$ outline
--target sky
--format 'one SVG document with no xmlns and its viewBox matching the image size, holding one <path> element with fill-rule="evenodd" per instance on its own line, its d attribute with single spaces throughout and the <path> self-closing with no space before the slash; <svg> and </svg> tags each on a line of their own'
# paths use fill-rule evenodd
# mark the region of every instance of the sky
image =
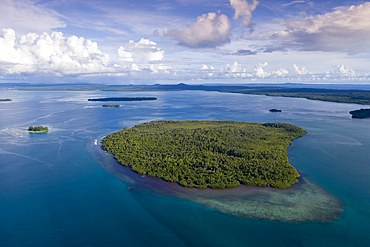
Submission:
<svg viewBox="0 0 370 247">
<path fill-rule="evenodd" d="M 339 0 L 257 0 L 72 0 L 0 0 L 0 83 L 18 82 L 31 83 L 90 83 L 126 85 L 131 84 L 176 84 L 180 83 L 195 84 L 210 84 L 291 83 L 335 83 L 370 84 L 370 2 Z"/>
</svg>

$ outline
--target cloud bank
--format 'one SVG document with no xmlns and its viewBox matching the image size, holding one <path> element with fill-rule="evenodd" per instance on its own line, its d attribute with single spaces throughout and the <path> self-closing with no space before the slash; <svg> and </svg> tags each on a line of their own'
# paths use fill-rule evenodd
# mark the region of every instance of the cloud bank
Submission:
<svg viewBox="0 0 370 247">
<path fill-rule="evenodd" d="M 12 28 L 2 29 L 0 40 L 0 69 L 1 73 L 6 74 L 37 73 L 52 73 L 56 75 L 91 73 L 107 71 L 107 64 L 110 59 L 108 55 L 104 55 L 98 48 L 97 43 L 87 40 L 82 37 L 78 38 L 77 36 L 64 37 L 61 32 L 53 32 L 50 36 L 46 33 L 39 35 L 32 33 L 26 35 L 22 35 L 20 39 L 16 40 L 15 32 Z"/>
<path fill-rule="evenodd" d="M 258 37 L 249 36 L 248 39 L 261 39 L 274 41 L 272 44 L 266 47 L 266 52 L 270 52 L 278 50 L 318 51 L 333 52 L 345 52 L 349 54 L 356 54 L 361 51 L 370 50 L 370 1 L 356 6 L 353 5 L 346 9 L 339 9 L 333 12 L 330 12 L 324 15 L 320 15 L 309 17 L 302 21 L 292 20 L 287 20 L 279 22 L 286 29 L 282 31 L 268 31 L 260 33 Z"/>
<path fill-rule="evenodd" d="M 236 62 L 229 64 L 219 64 L 213 65 L 199 64 L 193 65 L 185 60 L 183 66 L 164 60 L 164 49 L 151 40 L 141 39 L 136 42 L 132 40 L 119 46 L 115 53 L 109 56 L 100 50 L 97 43 L 82 37 L 73 36 L 67 37 L 60 32 L 54 32 L 50 34 L 44 33 L 40 35 L 33 33 L 29 33 L 16 38 L 16 32 L 12 29 L 8 28 L 1 31 L 0 40 L 0 78 L 10 78 L 19 76 L 29 78 L 40 76 L 47 78 L 66 76 L 72 78 L 87 76 L 105 76 L 113 76 L 119 78 L 149 79 L 154 80 L 159 79 L 170 80 L 225 79 L 239 79 L 238 83 L 259 80 L 277 80 L 282 81 L 297 80 L 315 81 L 334 80 L 340 81 L 351 80 L 365 80 L 368 76 L 361 76 L 351 69 L 344 65 L 337 66 L 332 70 L 319 74 L 312 74 L 304 67 L 300 68 L 293 63 L 293 74 L 284 68 L 267 71 L 268 62 L 258 63 L 249 72 L 244 65 Z"/>
<path fill-rule="evenodd" d="M 136 42 L 132 40 L 125 44 L 122 44 L 117 50 L 117 55 L 113 54 L 112 58 L 100 50 L 97 43 L 82 37 L 73 36 L 67 37 L 60 32 L 52 32 L 51 35 L 44 33 L 40 35 L 33 33 L 28 33 L 17 38 L 14 30 L 10 28 L 6 28 L 1 30 L 0 39 L 0 76 L 24 75 L 29 76 L 41 75 L 46 76 L 70 76 L 93 75 L 109 75 L 126 76 L 139 71 L 146 71 L 146 75 L 153 74 L 168 74 L 170 67 L 159 63 L 163 58 L 165 51 L 154 42 L 144 38 Z"/>
<path fill-rule="evenodd" d="M 214 47 L 222 45 L 230 42 L 231 33 L 232 27 L 229 21 L 227 16 L 223 14 L 219 15 L 215 13 L 210 13 L 199 16 L 196 21 L 182 30 L 172 29 L 168 30 L 164 35 L 172 38 L 179 42 L 178 44 L 184 46 L 192 48 L 199 48 Z"/>
</svg>

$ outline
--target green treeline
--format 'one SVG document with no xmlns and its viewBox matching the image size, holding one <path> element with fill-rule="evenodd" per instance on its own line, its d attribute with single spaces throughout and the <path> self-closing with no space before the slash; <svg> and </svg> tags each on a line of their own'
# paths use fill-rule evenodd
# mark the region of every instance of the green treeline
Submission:
<svg viewBox="0 0 370 247">
<path fill-rule="evenodd" d="M 240 86 L 215 86 L 193 85 L 179 84 L 177 85 L 151 85 L 143 86 L 145 85 L 116 86 L 112 86 L 108 89 L 103 89 L 101 90 L 118 91 L 168 91 L 191 90 L 216 91 L 220 92 L 262 95 L 275 96 L 304 98 L 308 99 L 344 103 L 353 103 L 366 105 L 370 105 L 370 91 L 366 90 L 351 90 L 331 89 L 309 88 L 299 88 L 277 87 L 266 87 L 260 86 L 256 87 Z"/>
<path fill-rule="evenodd" d="M 366 105 L 370 105 L 370 93 L 367 91 L 349 91 L 351 90 L 346 91 L 342 90 L 343 91 L 337 90 L 325 90 L 325 92 L 320 92 L 320 90 L 316 90 L 319 92 L 304 92 L 306 91 L 298 92 L 291 92 L 269 93 L 265 93 L 265 95 L 272 96 L 294 97 L 303 98 L 314 100 L 328 101 L 332 102 L 345 103 L 353 103 Z"/>
<path fill-rule="evenodd" d="M 283 123 L 252 123 L 225 121 L 156 121 L 142 124 L 110 134 L 102 142 L 102 149 L 113 155 L 119 163 L 125 166 L 130 166 L 132 170 L 140 174 L 161 178 L 169 182 L 176 182 L 183 187 L 208 188 L 226 188 L 235 187 L 240 184 L 259 186 L 268 186 L 278 188 L 286 188 L 298 182 L 297 178 L 300 176 L 296 169 L 289 164 L 287 156 L 287 149 L 293 139 L 300 137 L 307 132 L 296 126 Z"/>
<path fill-rule="evenodd" d="M 106 104 L 102 105 L 102 107 L 120 107 L 120 105 L 113 105 Z"/>
<path fill-rule="evenodd" d="M 141 101 L 154 100 L 158 99 L 155 97 L 113 97 L 109 98 L 104 98 L 88 99 L 88 101 Z"/>
<path fill-rule="evenodd" d="M 369 118 L 370 116 L 370 108 L 368 109 L 363 109 L 351 111 L 349 112 L 352 116 L 352 118 Z"/>
<path fill-rule="evenodd" d="M 271 109 L 268 111 L 273 112 L 282 112 L 282 110 L 276 109 Z"/>
<path fill-rule="evenodd" d="M 0 101 L 11 101 L 13 100 L 8 98 L 6 99 L 0 99 Z"/>
<path fill-rule="evenodd" d="M 16 87 L 18 90 L 48 90 L 52 91 L 57 90 L 70 90 L 72 91 L 87 90 L 118 91 L 172 91 L 191 90 L 214 91 L 229 93 L 233 93 L 252 94 L 274 96 L 294 97 L 305 98 L 313 100 L 318 100 L 345 103 L 354 103 L 366 105 L 370 105 L 370 90 L 356 90 L 334 89 L 308 88 L 271 87 L 259 86 L 252 87 L 246 86 L 215 86 L 193 85 L 188 85 L 181 83 L 176 85 L 118 85 L 84 85 L 52 86 Z M 88 99 L 91 101 L 101 100 L 108 101 L 113 98 L 108 98 L 104 99 Z M 155 100 L 154 96 L 151 100 Z"/>
<path fill-rule="evenodd" d="M 32 127 L 34 126 L 29 126 L 28 131 L 35 132 L 46 132 L 48 131 L 48 127 L 38 126 Z"/>
</svg>

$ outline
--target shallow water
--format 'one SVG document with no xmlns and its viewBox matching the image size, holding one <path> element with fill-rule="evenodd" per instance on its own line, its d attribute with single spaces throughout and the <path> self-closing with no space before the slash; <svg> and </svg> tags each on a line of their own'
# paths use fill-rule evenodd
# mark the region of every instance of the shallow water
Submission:
<svg viewBox="0 0 370 247">
<path fill-rule="evenodd" d="M 219 190 L 215 189 L 202 189 L 186 188 L 179 186 L 175 183 L 164 182 L 162 179 L 152 178 L 134 173 L 129 167 L 119 166 L 112 156 L 102 150 L 97 140 L 90 143 L 89 150 L 95 160 L 107 170 L 111 174 L 115 176 L 127 184 L 129 190 L 150 190 L 161 194 L 170 195 L 187 199 L 216 209 L 223 212 L 250 218 L 289 222 L 308 222 L 312 221 L 325 222 L 331 222 L 339 218 L 343 211 L 343 204 L 341 200 L 335 196 L 327 192 L 322 188 L 311 181 L 303 174 L 299 179 L 299 183 L 294 185 L 287 189 L 278 189 L 263 187 L 245 186 L 241 185 L 235 188 Z"/>
<path fill-rule="evenodd" d="M 12 98 L 13 102 L 0 102 L 0 246 L 227 246 L 368 246 L 370 239 L 368 232 L 370 225 L 370 184 L 369 175 L 370 119 L 351 119 L 348 112 L 363 107 L 355 104 L 344 104 L 289 98 L 193 91 L 173 92 L 36 92 L 0 90 L 0 98 Z M 242 205 L 246 217 L 237 216 L 233 210 L 239 207 L 225 208 L 230 204 L 239 204 L 240 194 L 219 196 L 212 193 L 180 193 L 182 189 L 168 190 L 169 186 L 161 187 L 162 181 L 150 178 L 148 186 L 135 185 L 135 175 L 126 176 L 124 169 L 109 157 L 99 156 L 95 141 L 112 132 L 144 122 L 161 119 L 185 120 L 191 119 L 226 120 L 258 122 L 285 122 L 297 125 L 309 131 L 307 135 L 294 141 L 288 150 L 291 163 L 299 170 L 305 180 L 299 186 L 313 183 L 323 188 L 322 195 L 328 193 L 343 203 L 344 210 L 340 218 L 329 223 L 292 223 L 247 218 L 253 216 L 246 213 L 254 204 Z M 148 102 L 126 102 L 119 108 L 102 108 L 100 102 L 88 102 L 87 98 L 153 96 L 159 100 Z M 280 202 L 281 197 L 260 201 L 264 194 L 253 191 L 258 199 L 249 201 L 271 202 L 270 204 L 283 210 L 287 202 Z M 41 125 L 50 127 L 48 133 L 30 135 L 26 130 L 29 125 Z M 275 215 L 282 214 L 274 208 L 265 210 L 261 215 L 271 212 Z M 270 108 L 283 109 L 282 113 L 269 113 Z M 281 194 L 290 192 L 284 189 Z M 263 191 L 272 189 L 258 188 Z"/>
</svg>

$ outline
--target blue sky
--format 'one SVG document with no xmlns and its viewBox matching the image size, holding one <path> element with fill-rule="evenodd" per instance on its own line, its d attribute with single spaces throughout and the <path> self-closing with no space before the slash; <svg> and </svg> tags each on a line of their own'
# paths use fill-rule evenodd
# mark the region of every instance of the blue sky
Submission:
<svg viewBox="0 0 370 247">
<path fill-rule="evenodd" d="M 284 82 L 321 83 L 354 83 L 367 84 L 370 80 L 370 2 L 358 1 L 256 0 L 141 0 L 132 1 L 108 0 L 103 1 L 93 0 L 0 0 L 0 82 L 63 83 L 79 83 L 83 82 L 117 84 L 191 83 L 195 84 L 216 83 L 261 83 Z"/>
</svg>

